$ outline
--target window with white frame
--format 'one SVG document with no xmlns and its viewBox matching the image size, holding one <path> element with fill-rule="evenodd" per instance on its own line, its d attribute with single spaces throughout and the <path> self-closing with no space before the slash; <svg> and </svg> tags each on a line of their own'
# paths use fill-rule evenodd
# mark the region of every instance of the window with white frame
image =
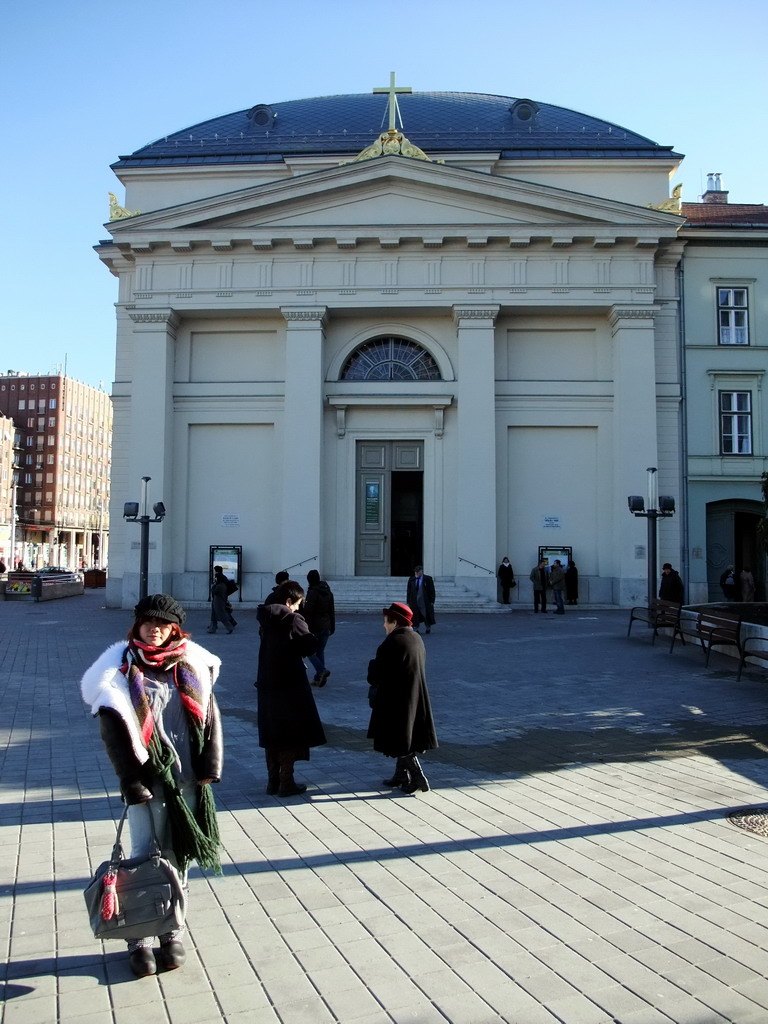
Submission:
<svg viewBox="0 0 768 1024">
<path fill-rule="evenodd" d="M 717 292 L 718 320 L 718 344 L 723 345 L 749 345 L 748 318 L 748 293 L 746 288 L 736 288 L 718 287 Z"/>
<path fill-rule="evenodd" d="M 752 455 L 752 396 L 750 391 L 719 391 L 720 420 L 720 449 L 722 455 Z"/>
</svg>

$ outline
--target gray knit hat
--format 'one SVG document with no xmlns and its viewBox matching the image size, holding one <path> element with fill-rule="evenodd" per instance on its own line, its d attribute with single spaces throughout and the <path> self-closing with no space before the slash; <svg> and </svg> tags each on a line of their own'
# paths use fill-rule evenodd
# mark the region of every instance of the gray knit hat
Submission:
<svg viewBox="0 0 768 1024">
<path fill-rule="evenodd" d="M 162 594 L 153 594 L 141 599 L 134 609 L 135 619 L 152 618 L 182 626 L 186 618 L 186 613 L 180 604 L 170 595 Z"/>
</svg>

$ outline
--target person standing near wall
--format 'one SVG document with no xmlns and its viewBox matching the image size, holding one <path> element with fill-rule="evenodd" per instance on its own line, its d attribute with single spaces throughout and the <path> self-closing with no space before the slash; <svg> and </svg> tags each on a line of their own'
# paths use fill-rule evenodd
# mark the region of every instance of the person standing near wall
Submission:
<svg viewBox="0 0 768 1024">
<path fill-rule="evenodd" d="M 662 573 L 658 595 L 659 599 L 665 600 L 679 604 L 683 604 L 684 592 L 684 587 L 683 582 L 677 571 L 673 569 L 671 563 L 663 563 L 662 569 Z"/>
<path fill-rule="evenodd" d="M 578 570 L 574 561 L 569 559 L 565 572 L 565 587 L 566 603 L 569 605 L 578 605 L 578 590 L 579 586 L 578 581 Z"/>
<path fill-rule="evenodd" d="M 556 607 L 555 614 L 561 615 L 564 614 L 564 607 L 563 594 L 565 583 L 565 572 L 560 559 L 555 559 L 549 573 L 549 584 L 552 589 Z"/>
<path fill-rule="evenodd" d="M 505 554 L 498 569 L 497 574 L 502 591 L 502 604 L 510 604 L 510 590 L 515 586 L 514 573 L 509 558 Z"/>
<path fill-rule="evenodd" d="M 533 588 L 534 612 L 538 613 L 540 609 L 542 613 L 546 613 L 547 603 L 546 592 L 548 584 L 548 579 L 545 559 L 541 559 L 537 565 L 531 570 L 530 577 Z"/>
</svg>

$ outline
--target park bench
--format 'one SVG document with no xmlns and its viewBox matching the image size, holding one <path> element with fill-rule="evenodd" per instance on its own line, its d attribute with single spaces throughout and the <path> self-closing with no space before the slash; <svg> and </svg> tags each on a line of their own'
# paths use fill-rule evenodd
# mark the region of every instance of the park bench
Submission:
<svg viewBox="0 0 768 1024">
<path fill-rule="evenodd" d="M 768 668 L 768 637 L 751 635 L 746 637 L 743 642 L 741 648 L 741 652 L 737 676 L 737 681 L 739 681 L 747 660 L 749 658 L 762 663 L 763 667 Z"/>
<path fill-rule="evenodd" d="M 653 599 L 649 606 L 632 607 L 626 637 L 630 636 L 633 622 L 641 621 L 653 628 L 653 644 L 660 628 L 672 628 L 672 637 L 680 633 L 681 604 L 660 599 Z"/>
<path fill-rule="evenodd" d="M 686 635 L 698 640 L 705 654 L 705 665 L 708 665 L 712 647 L 735 646 L 741 658 L 742 653 L 741 638 L 741 616 L 737 614 L 733 615 L 718 611 L 699 611 L 695 619 L 681 617 L 678 634 L 684 646 Z M 670 651 L 674 648 L 675 634 L 673 634 Z"/>
</svg>

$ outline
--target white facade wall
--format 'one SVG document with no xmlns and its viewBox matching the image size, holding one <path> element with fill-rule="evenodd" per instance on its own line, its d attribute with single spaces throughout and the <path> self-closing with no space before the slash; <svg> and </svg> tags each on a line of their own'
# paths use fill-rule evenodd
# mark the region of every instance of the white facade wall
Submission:
<svg viewBox="0 0 768 1024">
<path fill-rule="evenodd" d="M 644 524 L 627 514 L 626 495 L 643 491 L 647 465 L 659 466 L 662 493 L 678 493 L 680 457 L 677 264 L 679 217 L 646 208 L 666 185 L 667 169 L 640 162 L 578 170 L 582 191 L 389 156 L 245 186 L 240 168 L 226 179 L 198 172 L 123 173 L 129 187 L 125 205 L 143 214 L 110 225 L 115 243 L 100 248 L 101 257 L 121 279 L 118 315 L 110 603 L 130 605 L 138 589 L 138 529 L 118 518 L 123 501 L 137 499 L 141 476 L 151 476 L 151 500 L 164 500 L 169 518 L 151 529 L 150 590 L 170 589 L 181 599 L 206 599 L 209 544 L 242 544 L 247 597 L 263 596 L 276 570 L 315 557 L 324 576 L 349 576 L 355 573 L 355 444 L 365 440 L 419 441 L 423 446 L 424 561 L 431 573 L 490 590 L 487 571 L 506 553 L 524 581 L 541 544 L 572 544 L 586 601 L 635 604 L 645 595 Z M 383 335 L 405 336 L 426 348 L 440 367 L 442 381 L 384 383 L 339 380 L 345 359 L 364 341 Z M 672 525 L 659 548 L 672 561 L 679 528 Z"/>
</svg>

